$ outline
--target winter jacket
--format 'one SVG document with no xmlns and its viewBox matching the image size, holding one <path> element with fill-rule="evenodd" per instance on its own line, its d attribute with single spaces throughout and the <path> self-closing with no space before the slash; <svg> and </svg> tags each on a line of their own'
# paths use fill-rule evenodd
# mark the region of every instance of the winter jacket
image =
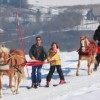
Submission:
<svg viewBox="0 0 100 100">
<path fill-rule="evenodd" d="M 100 41 L 100 30 L 98 29 L 97 28 L 94 34 L 93 38 L 96 42 L 96 40 Z"/>
<path fill-rule="evenodd" d="M 61 65 L 60 52 L 59 48 L 57 51 L 58 52 L 53 52 L 53 50 L 51 48 L 48 53 L 49 57 L 51 58 L 50 65 L 52 66 L 57 65 Z"/>
<path fill-rule="evenodd" d="M 29 55 L 31 59 L 33 58 L 37 60 L 43 61 L 47 58 L 47 54 L 43 46 L 38 46 L 36 44 L 32 45 L 32 46 L 29 51 Z"/>
</svg>

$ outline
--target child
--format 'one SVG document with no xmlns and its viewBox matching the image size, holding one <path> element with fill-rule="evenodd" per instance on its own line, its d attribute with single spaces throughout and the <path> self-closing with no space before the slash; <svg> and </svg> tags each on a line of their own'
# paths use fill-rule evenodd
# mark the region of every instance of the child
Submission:
<svg viewBox="0 0 100 100">
<path fill-rule="evenodd" d="M 63 73 L 61 67 L 61 62 L 60 55 L 60 51 L 57 43 L 55 42 L 54 41 L 51 45 L 51 47 L 49 51 L 48 58 L 47 59 L 49 63 L 50 61 L 50 69 L 46 79 L 46 87 L 49 87 L 49 84 L 51 80 L 53 74 L 55 70 L 55 68 L 56 68 L 59 75 L 60 81 L 59 85 L 60 84 L 64 84 L 65 82 Z"/>
</svg>

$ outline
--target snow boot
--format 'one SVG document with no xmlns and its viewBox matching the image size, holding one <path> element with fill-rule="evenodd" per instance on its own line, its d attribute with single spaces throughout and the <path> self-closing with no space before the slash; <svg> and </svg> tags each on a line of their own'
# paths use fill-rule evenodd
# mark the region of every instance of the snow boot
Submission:
<svg viewBox="0 0 100 100">
<path fill-rule="evenodd" d="M 33 88 L 37 88 L 37 84 L 34 84 Z"/>
<path fill-rule="evenodd" d="M 32 83 L 31 88 L 37 88 L 37 84 L 36 83 Z"/>
<path fill-rule="evenodd" d="M 63 84 L 66 83 L 65 80 L 60 80 L 59 84 Z"/>
<path fill-rule="evenodd" d="M 98 65 L 96 63 L 93 69 L 94 71 L 98 71 L 97 70 Z"/>
<path fill-rule="evenodd" d="M 45 87 L 49 87 L 50 83 L 51 82 L 47 81 Z"/>
<path fill-rule="evenodd" d="M 41 87 L 41 83 L 37 83 L 37 86 L 40 87 Z"/>
</svg>

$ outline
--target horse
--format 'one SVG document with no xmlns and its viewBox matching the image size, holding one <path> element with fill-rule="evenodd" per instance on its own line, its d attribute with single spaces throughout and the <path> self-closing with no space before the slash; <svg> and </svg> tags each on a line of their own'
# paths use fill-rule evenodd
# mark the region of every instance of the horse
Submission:
<svg viewBox="0 0 100 100">
<path fill-rule="evenodd" d="M 4 70 L 0 69 L 0 97 L 3 97 L 2 88 L 3 87 L 2 80 L 3 75 L 7 75 L 9 78 L 9 86 L 13 94 L 16 93 L 14 94 L 18 94 L 19 92 L 19 85 L 21 81 L 22 78 L 25 78 L 24 69 L 24 68 L 26 61 L 24 54 L 25 53 L 21 50 L 11 50 L 8 48 L 2 45 L 0 45 L 0 66 L 1 66 L 5 67 L 3 66 L 8 65 L 9 67 L 9 69 L 8 70 Z M 14 78 L 14 87 L 12 84 Z"/>
<path fill-rule="evenodd" d="M 88 36 L 81 36 L 80 39 L 80 49 L 78 51 L 79 56 L 78 63 L 77 67 L 76 76 L 80 76 L 79 75 L 80 64 L 82 60 L 86 60 L 87 61 L 88 71 L 88 75 L 92 75 L 91 74 L 93 71 L 93 66 L 96 62 L 96 59 L 95 59 L 97 51 L 98 48 L 96 43 L 94 42 L 96 41 L 90 40 L 86 37 Z"/>
</svg>

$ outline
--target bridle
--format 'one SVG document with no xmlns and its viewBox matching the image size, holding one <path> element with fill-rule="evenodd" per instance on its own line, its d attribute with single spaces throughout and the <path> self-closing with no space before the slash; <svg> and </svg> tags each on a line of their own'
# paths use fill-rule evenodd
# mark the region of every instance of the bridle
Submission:
<svg viewBox="0 0 100 100">
<path fill-rule="evenodd" d="M 81 39 L 81 49 L 82 51 L 86 51 L 89 47 L 89 44 L 91 43 L 86 43 L 90 41 L 85 40 L 88 38 L 85 37 Z"/>
</svg>

